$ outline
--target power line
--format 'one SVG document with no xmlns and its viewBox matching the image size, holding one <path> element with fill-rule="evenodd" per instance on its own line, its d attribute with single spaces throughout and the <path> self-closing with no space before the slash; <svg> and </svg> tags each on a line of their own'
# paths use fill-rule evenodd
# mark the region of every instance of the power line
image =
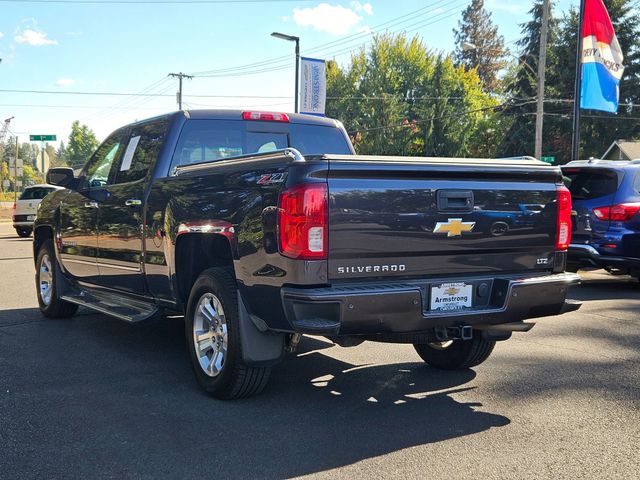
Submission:
<svg viewBox="0 0 640 480">
<path fill-rule="evenodd" d="M 117 110 L 119 109 L 132 110 L 140 108 L 139 106 L 133 107 L 112 107 L 106 106 L 68 105 L 61 105 L 39 104 L 0 104 L 0 106 L 5 107 L 16 107 L 39 108 L 60 108 L 83 109 L 113 109 Z M 160 106 L 158 107 L 147 107 L 142 109 L 162 109 L 166 110 L 165 107 Z"/>
<path fill-rule="evenodd" d="M 0 89 L 0 93 L 17 93 L 40 94 L 67 95 L 111 96 L 140 97 L 176 97 L 172 94 L 144 93 L 115 92 L 67 91 L 33 90 L 9 89 Z M 257 95 L 221 95 L 199 94 L 185 94 L 184 97 L 215 98 L 228 98 L 249 99 L 256 98 L 289 99 L 293 96 L 279 96 Z M 157 83 L 168 80 L 164 78 Z"/>
<path fill-rule="evenodd" d="M 215 74 L 229 72 L 251 68 L 265 66 L 283 62 L 284 61 L 289 62 L 290 56 L 286 55 L 248 64 L 225 68 L 198 72 L 192 72 L 196 76 L 205 76 L 209 74 Z M 354 39 L 368 36 L 372 32 L 358 32 L 336 40 L 318 45 L 305 50 L 305 54 L 310 54 L 337 44 L 343 44 Z M 440 4 L 445 3 L 449 0 L 439 0 L 435 4 L 417 9 L 389 20 L 373 27 L 371 31 L 375 31 L 385 26 L 390 26 L 398 22 L 402 19 L 408 17 L 413 17 L 423 11 L 429 9 L 434 9 Z"/>
<path fill-rule="evenodd" d="M 423 7 L 374 26 L 370 31 L 355 33 L 341 39 L 312 47 L 304 51 L 305 55 L 313 53 L 322 53 L 326 56 L 336 55 L 350 51 L 357 47 L 365 45 L 369 42 L 360 42 L 363 38 L 369 37 L 373 33 L 416 20 L 416 16 L 422 16 L 420 12 L 429 13 L 424 10 L 435 11 L 441 7 L 445 7 L 456 4 L 453 8 L 439 12 L 430 17 L 392 31 L 394 33 L 412 27 L 418 27 L 413 30 L 437 23 L 458 13 L 462 7 L 468 4 L 470 0 L 452 0 L 441 0 L 427 7 Z M 289 69 L 290 56 L 282 56 L 258 62 L 226 68 L 192 73 L 196 77 L 214 78 L 234 76 L 249 75 Z M 331 48 L 346 44 L 352 44 L 336 51 Z M 450 11 L 455 13 L 447 15 Z"/>
<path fill-rule="evenodd" d="M 0 3 L 29 3 L 52 4 L 90 4 L 113 5 L 144 4 L 155 4 L 160 5 L 165 4 L 169 5 L 176 4 L 241 4 L 264 3 L 291 3 L 310 2 L 314 0 L 0 0 Z"/>
</svg>

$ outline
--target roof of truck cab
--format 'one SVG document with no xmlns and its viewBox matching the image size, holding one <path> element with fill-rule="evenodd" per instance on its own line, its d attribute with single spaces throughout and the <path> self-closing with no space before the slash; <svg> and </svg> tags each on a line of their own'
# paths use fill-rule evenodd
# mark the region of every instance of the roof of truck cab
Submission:
<svg viewBox="0 0 640 480">
<path fill-rule="evenodd" d="M 243 121 L 242 116 L 243 112 L 250 111 L 257 111 L 267 113 L 277 113 L 272 111 L 262 110 L 240 109 L 199 109 L 193 110 L 176 111 L 136 121 L 121 128 L 129 128 L 150 122 L 164 119 L 168 120 L 179 116 L 183 116 L 189 119 L 220 120 L 230 120 Z M 286 113 L 289 119 L 288 123 L 325 126 L 332 127 L 343 126 L 340 122 L 330 118 L 312 115 L 283 112 L 276 112 L 279 113 Z M 253 122 L 257 123 L 266 121 L 252 120 L 246 122 Z"/>
<path fill-rule="evenodd" d="M 239 110 L 239 109 L 228 110 L 224 109 L 201 109 L 197 110 L 187 110 L 183 113 L 190 119 L 230 120 L 244 121 L 242 117 L 243 112 L 249 111 L 253 112 L 278 113 L 285 113 L 289 119 L 289 123 L 315 125 L 335 127 L 339 123 L 335 120 L 330 118 L 312 115 L 286 112 L 276 112 L 264 110 L 248 109 Z M 245 120 L 248 122 L 262 122 L 258 120 Z M 179 114 L 181 112 L 175 112 Z"/>
</svg>

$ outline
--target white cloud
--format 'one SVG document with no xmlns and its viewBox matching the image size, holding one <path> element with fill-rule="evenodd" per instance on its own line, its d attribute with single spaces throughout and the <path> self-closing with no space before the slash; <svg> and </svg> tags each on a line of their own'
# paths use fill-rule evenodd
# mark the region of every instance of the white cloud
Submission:
<svg viewBox="0 0 640 480">
<path fill-rule="evenodd" d="M 68 87 L 72 86 L 76 84 L 75 80 L 71 78 L 60 78 L 56 81 L 56 85 L 60 87 Z"/>
<path fill-rule="evenodd" d="M 350 4 L 353 10 L 357 12 L 361 12 L 362 11 L 369 15 L 373 15 L 373 8 L 371 4 L 367 2 L 368 3 L 361 3 L 357 1 L 351 1 Z"/>
<path fill-rule="evenodd" d="M 326 3 L 322 3 L 315 7 L 311 8 L 294 8 L 293 13 L 293 19 L 297 25 L 304 27 L 311 27 L 318 31 L 326 32 L 337 35 L 343 35 L 351 32 L 359 27 L 362 28 L 362 23 L 363 19 L 356 11 L 356 9 L 371 14 L 372 9 L 369 3 L 361 4 L 358 2 L 352 2 L 352 8 L 345 7 L 340 5 L 333 6 Z"/>
<path fill-rule="evenodd" d="M 48 38 L 46 33 L 42 31 L 29 29 L 25 29 L 20 33 L 15 36 L 15 41 L 20 44 L 27 44 L 33 46 L 55 45 L 59 43 L 55 40 Z"/>
</svg>

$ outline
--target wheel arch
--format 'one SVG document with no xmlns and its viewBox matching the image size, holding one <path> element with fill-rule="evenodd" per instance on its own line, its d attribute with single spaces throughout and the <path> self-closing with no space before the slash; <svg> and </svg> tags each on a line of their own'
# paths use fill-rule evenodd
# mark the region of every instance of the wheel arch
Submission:
<svg viewBox="0 0 640 480">
<path fill-rule="evenodd" d="M 230 241 L 225 235 L 212 233 L 188 233 L 177 236 L 175 248 L 175 272 L 176 292 L 180 303 L 185 307 L 192 287 L 196 280 L 203 271 L 213 267 L 221 267 L 229 270 L 235 280 L 234 255 Z"/>
<path fill-rule="evenodd" d="M 38 252 L 46 240 L 54 240 L 53 228 L 49 225 L 39 225 L 34 227 L 33 234 L 33 252 L 34 264 L 37 260 Z"/>
</svg>

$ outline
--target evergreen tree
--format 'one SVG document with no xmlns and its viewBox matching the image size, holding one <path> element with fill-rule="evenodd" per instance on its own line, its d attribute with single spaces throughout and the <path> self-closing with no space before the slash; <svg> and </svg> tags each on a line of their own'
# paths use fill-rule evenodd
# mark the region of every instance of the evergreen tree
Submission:
<svg viewBox="0 0 640 480">
<path fill-rule="evenodd" d="M 454 29 L 455 43 L 455 59 L 457 63 L 468 69 L 473 68 L 477 69 L 478 74 L 484 85 L 485 92 L 497 92 L 501 90 L 501 83 L 497 75 L 506 65 L 505 59 L 506 53 L 503 36 L 498 35 L 498 29 L 491 19 L 491 14 L 484 8 L 484 0 L 473 0 L 469 6 L 462 13 L 462 17 L 458 24 L 458 28 Z"/>
<path fill-rule="evenodd" d="M 59 146 L 56 152 L 56 166 L 66 166 L 67 164 L 67 155 L 66 148 L 64 142 L 65 141 L 61 141 Z"/>
<path fill-rule="evenodd" d="M 93 131 L 86 125 L 82 125 L 77 121 L 73 121 L 72 126 L 67 145 L 67 161 L 70 167 L 75 168 L 80 168 L 85 164 L 98 146 L 98 142 Z"/>
</svg>

